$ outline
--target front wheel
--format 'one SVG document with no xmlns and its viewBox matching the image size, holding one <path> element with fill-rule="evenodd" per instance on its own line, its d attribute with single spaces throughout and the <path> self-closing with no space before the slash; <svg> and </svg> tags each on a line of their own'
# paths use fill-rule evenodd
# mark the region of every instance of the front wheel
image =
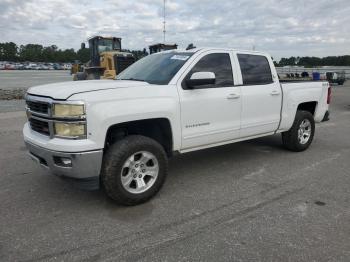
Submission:
<svg viewBox="0 0 350 262">
<path fill-rule="evenodd" d="M 306 111 L 297 111 L 295 119 L 293 124 L 290 130 L 286 132 L 282 133 L 282 141 L 284 146 L 289 150 L 296 152 L 305 151 L 310 145 L 312 143 L 315 131 L 315 124 L 313 116 L 310 112 Z"/>
<path fill-rule="evenodd" d="M 154 140 L 147 137 L 136 135 L 131 135 L 117 142 L 109 147 L 104 157 L 103 165 L 101 174 L 104 187 L 107 195 L 118 203 L 124 205 L 136 205 L 145 202 L 155 195 L 161 189 L 166 177 L 168 163 L 166 154 L 162 146 Z"/>
</svg>

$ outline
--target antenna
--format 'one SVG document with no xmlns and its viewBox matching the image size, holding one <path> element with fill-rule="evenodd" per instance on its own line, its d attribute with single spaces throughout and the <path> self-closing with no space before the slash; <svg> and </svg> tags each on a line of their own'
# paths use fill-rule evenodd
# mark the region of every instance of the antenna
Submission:
<svg viewBox="0 0 350 262">
<path fill-rule="evenodd" d="M 166 15 L 165 10 L 166 12 L 166 0 L 163 0 L 163 42 L 165 45 L 165 41 L 166 37 L 165 39 L 166 31 L 166 23 L 165 19 Z"/>
</svg>

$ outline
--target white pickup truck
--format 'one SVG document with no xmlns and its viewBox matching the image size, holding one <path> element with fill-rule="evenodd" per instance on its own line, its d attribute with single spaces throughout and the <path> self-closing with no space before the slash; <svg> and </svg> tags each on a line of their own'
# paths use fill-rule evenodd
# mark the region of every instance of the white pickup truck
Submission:
<svg viewBox="0 0 350 262">
<path fill-rule="evenodd" d="M 308 148 L 314 138 L 315 122 L 327 121 L 331 90 L 328 82 L 310 82 L 280 83 L 271 57 L 266 53 L 216 48 L 200 48 L 186 51 L 174 50 L 153 54 L 140 60 L 121 73 L 116 80 L 103 80 L 67 82 L 32 87 L 27 91 L 26 99 L 28 120 L 23 129 L 25 143 L 33 160 L 56 175 L 78 181 L 81 186 L 90 189 L 104 188 L 108 196 L 123 205 L 135 205 L 146 201 L 158 192 L 165 180 L 168 158 L 175 153 L 183 153 L 279 133 L 286 148 L 293 151 L 302 151 Z"/>
</svg>

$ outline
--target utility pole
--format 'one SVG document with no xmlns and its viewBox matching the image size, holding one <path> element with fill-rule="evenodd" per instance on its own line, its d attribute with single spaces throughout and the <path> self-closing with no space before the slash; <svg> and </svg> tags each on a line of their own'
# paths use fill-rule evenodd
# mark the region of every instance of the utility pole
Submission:
<svg viewBox="0 0 350 262">
<path fill-rule="evenodd" d="M 165 11 L 166 9 L 166 0 L 163 0 L 163 42 L 165 45 L 165 41 L 166 37 L 165 39 L 166 31 L 166 23 L 165 19 L 166 15 Z"/>
</svg>

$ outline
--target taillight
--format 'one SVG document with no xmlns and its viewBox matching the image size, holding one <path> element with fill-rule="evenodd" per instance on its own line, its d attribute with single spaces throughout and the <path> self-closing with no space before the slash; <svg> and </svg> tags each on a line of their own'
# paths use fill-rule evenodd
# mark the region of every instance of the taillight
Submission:
<svg viewBox="0 0 350 262">
<path fill-rule="evenodd" d="M 331 100 L 331 87 L 330 85 L 328 89 L 327 100 L 327 104 L 330 104 Z"/>
</svg>

